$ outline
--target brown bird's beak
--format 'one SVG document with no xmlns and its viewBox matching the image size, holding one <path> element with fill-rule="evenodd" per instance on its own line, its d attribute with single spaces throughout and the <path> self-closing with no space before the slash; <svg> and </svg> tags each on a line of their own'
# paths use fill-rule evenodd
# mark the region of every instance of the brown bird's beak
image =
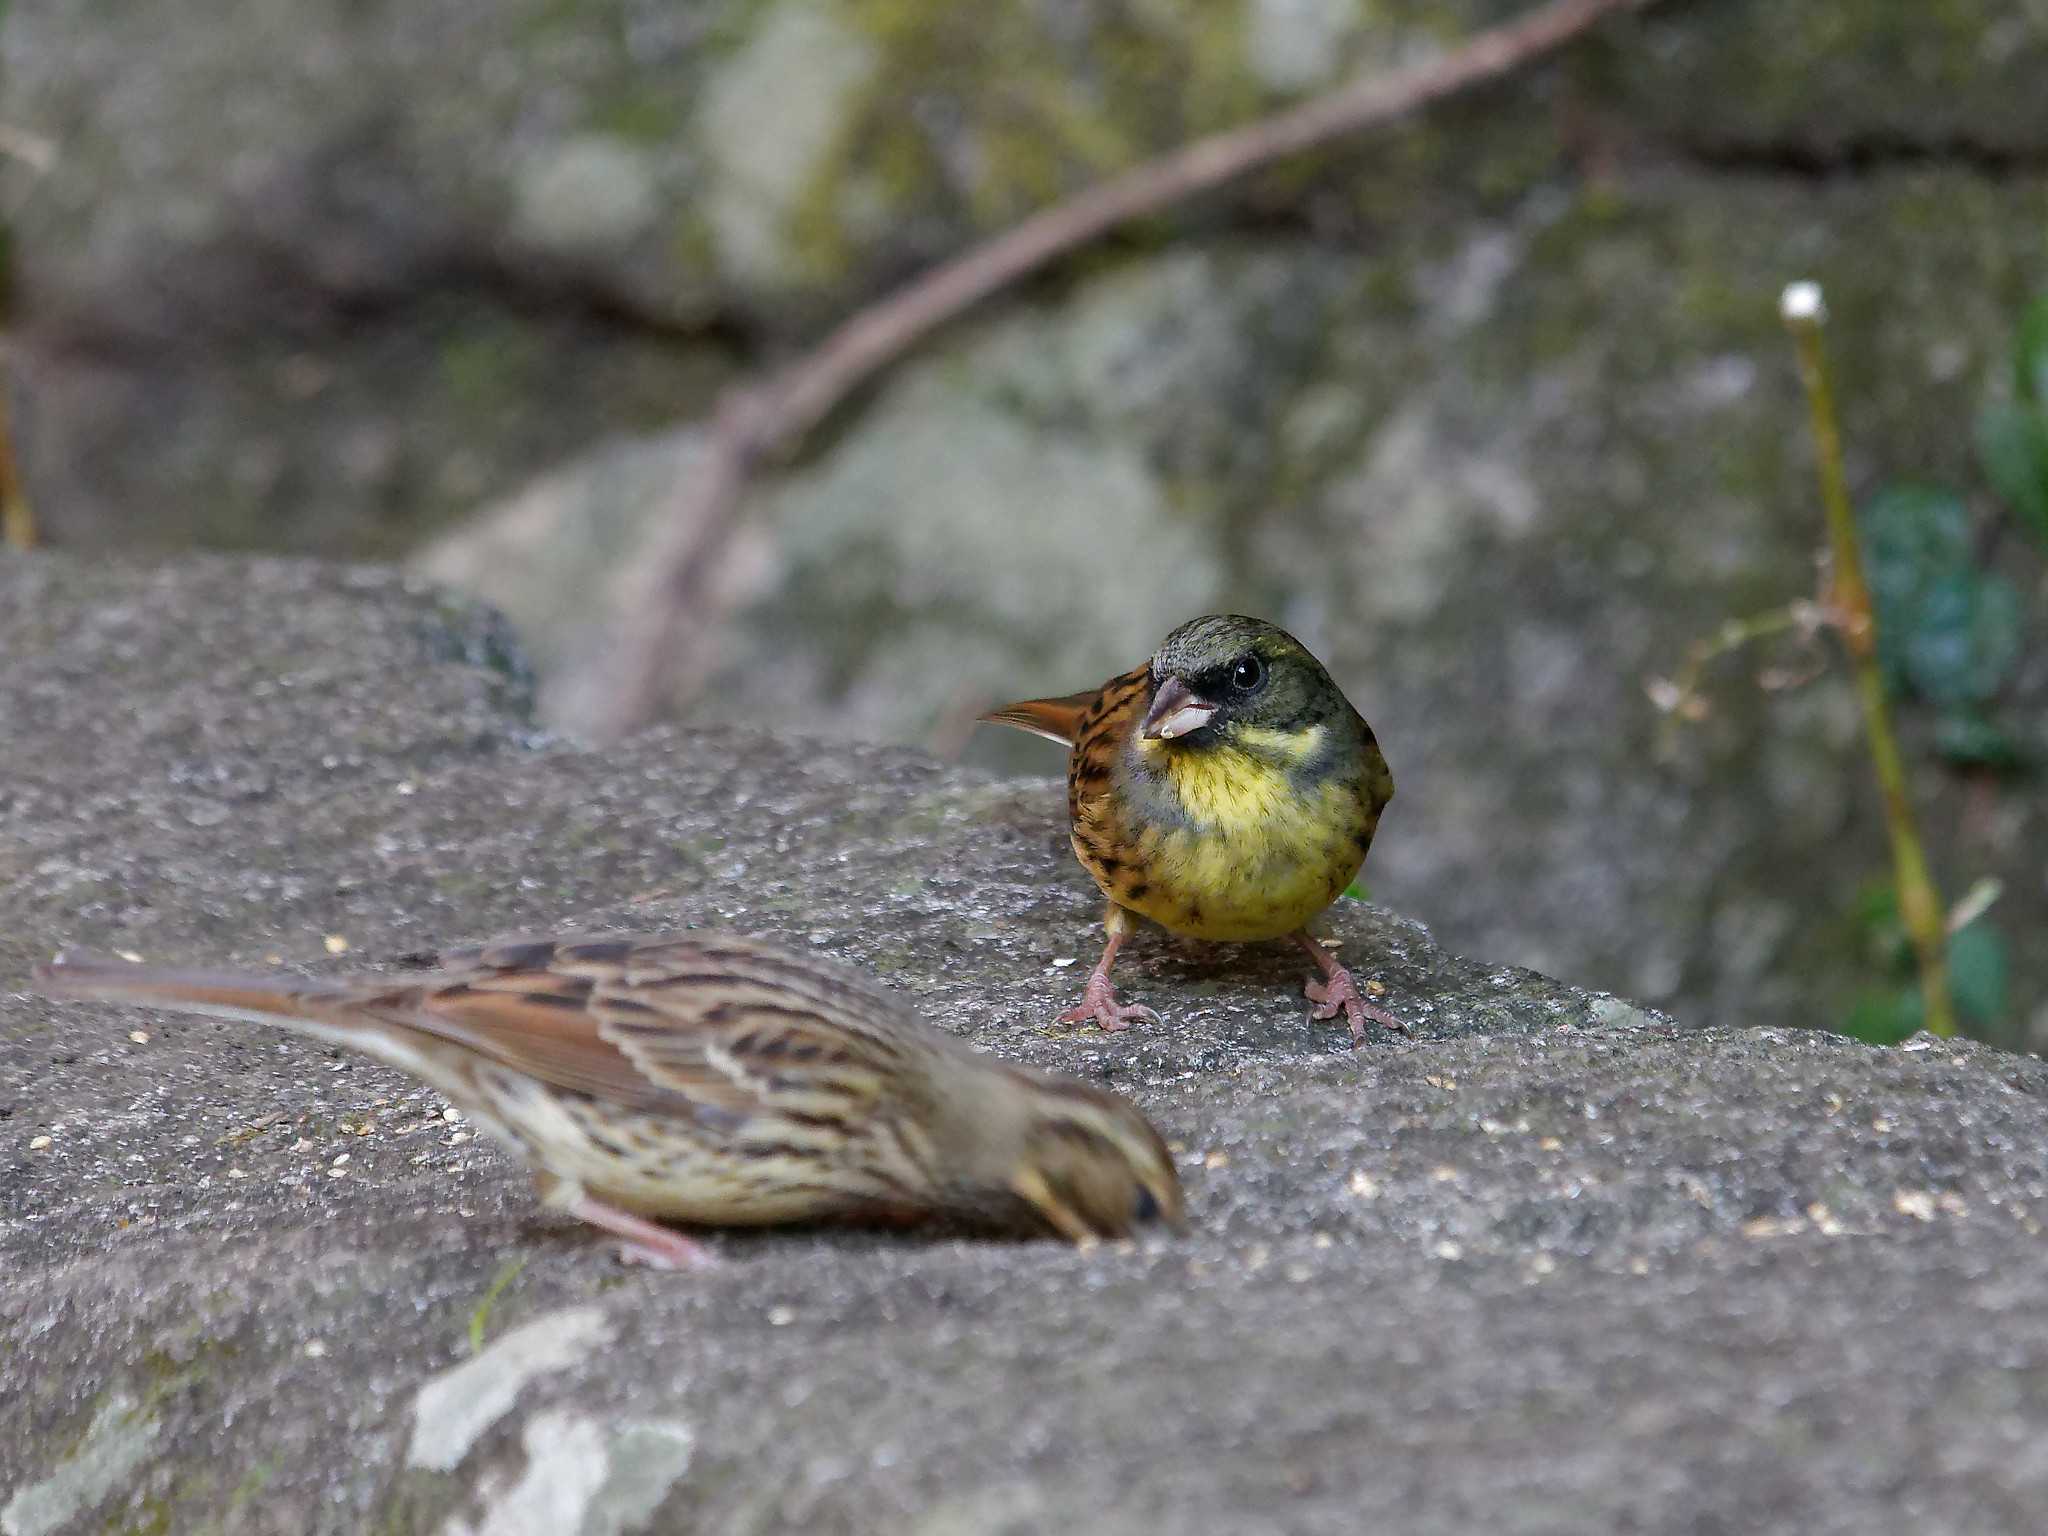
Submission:
<svg viewBox="0 0 2048 1536">
<path fill-rule="evenodd" d="M 1098 1241 L 1098 1236 L 1081 1216 L 1056 1195 L 1043 1175 L 1034 1170 L 1026 1169 L 1015 1175 L 1011 1182 L 1011 1189 L 1038 1213 L 1052 1229 L 1068 1240 L 1082 1246 L 1090 1245 Z"/>
<path fill-rule="evenodd" d="M 1159 687 L 1142 725 L 1142 736 L 1147 739 L 1170 740 L 1187 735 L 1206 726 L 1217 710 L 1217 706 L 1195 695 L 1180 679 L 1170 677 Z"/>
<path fill-rule="evenodd" d="M 1174 1204 L 1165 1207 L 1163 1219 L 1169 1230 L 1178 1237 L 1187 1237 L 1192 1229 L 1180 1201 L 1179 1193 L 1175 1191 Z"/>
</svg>

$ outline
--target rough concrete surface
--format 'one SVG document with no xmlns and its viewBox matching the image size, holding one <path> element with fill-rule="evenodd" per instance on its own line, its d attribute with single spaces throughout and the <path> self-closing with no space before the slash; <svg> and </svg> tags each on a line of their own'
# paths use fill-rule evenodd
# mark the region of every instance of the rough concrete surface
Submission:
<svg viewBox="0 0 2048 1536">
<path fill-rule="evenodd" d="M 1299 962 L 1276 949 L 1185 951 L 1155 934 L 1133 945 L 1123 982 L 1168 1021 L 1115 1038 L 1047 1026 L 1093 955 L 1097 899 L 1067 853 L 1053 784 L 985 780 L 903 753 L 731 730 L 656 733 L 598 755 L 531 734 L 518 665 L 492 620 L 373 572 L 281 563 L 188 562 L 152 572 L 42 558 L 0 564 L 0 1532 L 1040 1532 L 1959 1532 L 2036 1530 L 2048 1481 L 2048 1315 L 2041 1284 L 2048 1074 L 2036 1060 L 1923 1040 L 1887 1053 L 1816 1033 L 1689 1028 L 1611 997 L 1449 955 L 1396 914 L 1347 902 L 1329 928 L 1415 1030 L 1356 1052 L 1305 1014 Z M 726 924 L 868 967 L 978 1046 L 1108 1083 L 1139 1101 L 1181 1151 L 1194 1235 L 1093 1249 L 833 1232 L 716 1237 L 725 1264 L 704 1276 L 622 1269 L 589 1233 L 538 1211 L 523 1176 L 403 1076 L 250 1026 L 41 1001 L 17 990 L 31 962 L 66 941 L 207 962 L 380 965 L 422 945 L 535 927 L 646 928 Z"/>
</svg>

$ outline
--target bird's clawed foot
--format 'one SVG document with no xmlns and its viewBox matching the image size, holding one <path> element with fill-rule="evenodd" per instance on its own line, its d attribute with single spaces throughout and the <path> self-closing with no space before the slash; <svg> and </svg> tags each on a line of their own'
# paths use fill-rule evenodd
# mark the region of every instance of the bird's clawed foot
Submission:
<svg viewBox="0 0 2048 1536">
<path fill-rule="evenodd" d="M 1082 1002 L 1060 1014 L 1057 1021 L 1062 1024 L 1077 1024 L 1093 1020 L 1103 1031 L 1116 1032 L 1127 1030 L 1133 1018 L 1157 1025 L 1161 1018 L 1153 1009 L 1140 1005 L 1120 1005 L 1113 987 L 1106 974 L 1099 970 L 1090 976 Z"/>
<path fill-rule="evenodd" d="M 706 1246 L 676 1231 L 585 1195 L 576 1196 L 566 1207 L 571 1215 L 620 1237 L 619 1258 L 626 1264 L 671 1271 L 715 1268 L 719 1261 Z"/>
<path fill-rule="evenodd" d="M 711 1252 L 700 1244 L 678 1237 L 674 1243 L 664 1242 L 659 1245 L 639 1240 L 622 1241 L 617 1249 L 620 1262 L 629 1266 L 639 1266 L 663 1271 L 714 1269 L 720 1263 Z"/>
<path fill-rule="evenodd" d="M 1305 985 L 1306 996 L 1315 1004 L 1310 1017 L 1316 1020 L 1330 1020 L 1344 1014 L 1350 1029 L 1354 1049 L 1363 1044 L 1367 1019 L 1402 1034 L 1408 1033 L 1407 1026 L 1390 1013 L 1364 1000 L 1349 973 L 1322 944 L 1303 931 L 1292 936 L 1293 940 L 1314 962 L 1321 974 L 1320 978 L 1311 977 Z"/>
<path fill-rule="evenodd" d="M 1310 1015 L 1315 1020 L 1330 1020 L 1344 1014 L 1351 1032 L 1354 1048 L 1362 1044 L 1366 1034 L 1365 1025 L 1368 1020 L 1400 1033 L 1407 1033 L 1407 1026 L 1392 1014 L 1362 998 L 1348 971 L 1341 966 L 1333 966 L 1325 978 L 1310 978 L 1305 985 L 1306 996 L 1316 1005 Z"/>
</svg>

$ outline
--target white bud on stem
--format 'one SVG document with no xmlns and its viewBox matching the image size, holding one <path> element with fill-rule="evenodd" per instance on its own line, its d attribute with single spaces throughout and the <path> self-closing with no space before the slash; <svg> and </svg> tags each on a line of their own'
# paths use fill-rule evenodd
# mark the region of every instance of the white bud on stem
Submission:
<svg viewBox="0 0 2048 1536">
<path fill-rule="evenodd" d="M 1827 317 L 1823 290 L 1817 282 L 1799 281 L 1787 285 L 1782 292 L 1780 303 L 1781 316 L 1788 323 L 1824 323 Z"/>
</svg>

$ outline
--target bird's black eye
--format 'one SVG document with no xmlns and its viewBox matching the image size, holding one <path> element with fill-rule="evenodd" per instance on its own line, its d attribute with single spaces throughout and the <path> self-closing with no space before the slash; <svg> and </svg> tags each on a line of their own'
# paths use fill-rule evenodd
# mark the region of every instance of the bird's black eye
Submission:
<svg viewBox="0 0 2048 1536">
<path fill-rule="evenodd" d="M 1133 1214 L 1134 1223 L 1142 1224 L 1157 1220 L 1161 1214 L 1161 1209 L 1156 1198 L 1151 1190 L 1141 1188 L 1138 1194 Z"/>
<path fill-rule="evenodd" d="M 1254 654 L 1245 654 L 1234 663 L 1230 678 L 1232 687 L 1242 693 L 1254 692 L 1265 682 L 1267 673 L 1263 662 Z"/>
</svg>

